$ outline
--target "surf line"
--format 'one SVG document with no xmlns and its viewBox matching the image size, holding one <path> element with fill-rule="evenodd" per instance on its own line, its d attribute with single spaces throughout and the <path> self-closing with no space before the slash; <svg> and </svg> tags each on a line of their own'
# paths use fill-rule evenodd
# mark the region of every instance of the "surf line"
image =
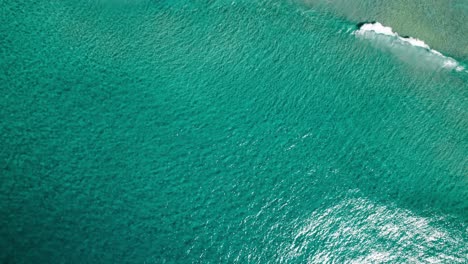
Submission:
<svg viewBox="0 0 468 264">
<path fill-rule="evenodd" d="M 433 49 L 427 44 L 423 41 L 419 39 L 406 36 L 401 36 L 390 27 L 385 26 L 378 22 L 374 21 L 370 22 L 361 22 L 356 25 L 357 29 L 351 33 L 357 36 L 367 37 L 374 34 L 383 35 L 395 38 L 403 44 L 408 44 L 412 46 L 422 48 L 426 50 L 430 53 L 442 60 L 442 68 L 452 69 L 458 72 L 464 71 L 468 72 L 459 62 L 452 58 L 444 55 L 438 51 Z"/>
</svg>

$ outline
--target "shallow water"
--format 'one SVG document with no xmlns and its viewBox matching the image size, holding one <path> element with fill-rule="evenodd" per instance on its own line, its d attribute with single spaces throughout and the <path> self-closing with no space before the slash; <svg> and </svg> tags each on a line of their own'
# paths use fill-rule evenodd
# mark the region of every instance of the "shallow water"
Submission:
<svg viewBox="0 0 468 264">
<path fill-rule="evenodd" d="M 1 183 L 0 196 L 0 261 L 14 263 L 105 262 L 159 263 L 280 262 L 284 263 L 367 262 L 423 262 L 464 263 L 467 255 L 468 187 L 466 171 L 467 143 L 467 72 L 448 69 L 433 61 L 425 49 L 401 45 L 383 36 L 357 37 L 355 21 L 339 14 L 299 3 L 233 1 L 159 2 L 135 1 L 2 2 L 0 30 L 0 88 L 3 95 L 0 101 Z M 463 58 L 418 35 L 433 48 L 465 65 Z"/>
<path fill-rule="evenodd" d="M 464 0 L 451 0 L 447 1 L 431 0 L 395 0 L 391 1 L 379 0 L 362 0 L 358 1 L 336 0 L 293 0 L 298 4 L 309 8 L 313 8 L 331 12 L 336 15 L 355 22 L 368 21 L 378 21 L 386 25 L 389 25 L 402 35 L 407 35 L 422 39 L 438 50 L 466 61 L 468 60 L 468 26 L 466 26 L 468 18 L 468 1 Z"/>
</svg>

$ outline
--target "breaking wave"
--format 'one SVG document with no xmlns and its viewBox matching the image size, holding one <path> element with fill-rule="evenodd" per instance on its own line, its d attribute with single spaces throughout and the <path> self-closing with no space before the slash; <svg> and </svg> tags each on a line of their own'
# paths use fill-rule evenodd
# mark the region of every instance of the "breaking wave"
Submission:
<svg viewBox="0 0 468 264">
<path fill-rule="evenodd" d="M 387 42 L 390 41 L 389 49 L 398 55 L 404 55 L 401 48 L 407 46 L 415 47 L 426 51 L 424 55 L 416 58 L 406 55 L 407 59 L 425 62 L 430 62 L 435 64 L 440 67 L 459 72 L 463 71 L 468 72 L 465 67 L 461 65 L 458 61 L 453 58 L 444 55 L 438 51 L 430 48 L 430 46 L 423 41 L 419 39 L 406 36 L 401 36 L 390 27 L 385 26 L 378 22 L 372 22 L 370 23 L 362 23 L 358 24 L 358 29 L 353 32 L 354 35 L 367 39 L 382 40 Z"/>
</svg>

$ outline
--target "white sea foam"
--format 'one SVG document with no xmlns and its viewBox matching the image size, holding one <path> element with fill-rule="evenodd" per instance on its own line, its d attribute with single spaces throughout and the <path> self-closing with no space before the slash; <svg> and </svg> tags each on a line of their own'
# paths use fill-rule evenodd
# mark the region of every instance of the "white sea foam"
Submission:
<svg viewBox="0 0 468 264">
<path fill-rule="evenodd" d="M 381 23 L 377 22 L 375 23 L 368 23 L 361 26 L 356 32 L 356 34 L 364 34 L 364 32 L 372 31 L 376 33 L 381 34 L 392 36 L 397 36 L 397 33 L 393 32 L 392 28 L 390 27 L 383 26 Z"/>
<path fill-rule="evenodd" d="M 430 61 L 438 66 L 446 69 L 458 71 L 459 72 L 464 71 L 468 73 L 468 70 L 457 61 L 450 57 L 444 55 L 440 52 L 436 50 L 430 48 L 430 46 L 423 41 L 419 39 L 410 37 L 402 37 L 390 27 L 385 26 L 378 22 L 373 23 L 367 23 L 362 25 L 359 29 L 354 31 L 353 34 L 359 37 L 370 39 L 374 38 L 377 36 L 385 36 L 395 41 L 391 44 L 395 43 L 400 45 L 409 45 L 413 47 L 423 48 L 423 49 L 427 50 L 426 58 L 418 58 L 418 60 L 426 62 Z M 400 50 L 394 47 L 393 52 L 398 52 L 400 57 L 403 56 Z"/>
</svg>

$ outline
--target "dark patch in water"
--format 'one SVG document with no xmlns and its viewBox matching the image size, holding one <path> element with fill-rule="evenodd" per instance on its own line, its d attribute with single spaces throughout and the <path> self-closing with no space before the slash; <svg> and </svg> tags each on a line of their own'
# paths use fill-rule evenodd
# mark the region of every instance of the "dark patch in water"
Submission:
<svg viewBox="0 0 468 264">
<path fill-rule="evenodd" d="M 356 24 L 357 28 L 360 29 L 363 25 L 368 24 L 373 24 L 377 22 L 375 21 L 363 21 L 365 22 L 360 22 Z"/>
</svg>

